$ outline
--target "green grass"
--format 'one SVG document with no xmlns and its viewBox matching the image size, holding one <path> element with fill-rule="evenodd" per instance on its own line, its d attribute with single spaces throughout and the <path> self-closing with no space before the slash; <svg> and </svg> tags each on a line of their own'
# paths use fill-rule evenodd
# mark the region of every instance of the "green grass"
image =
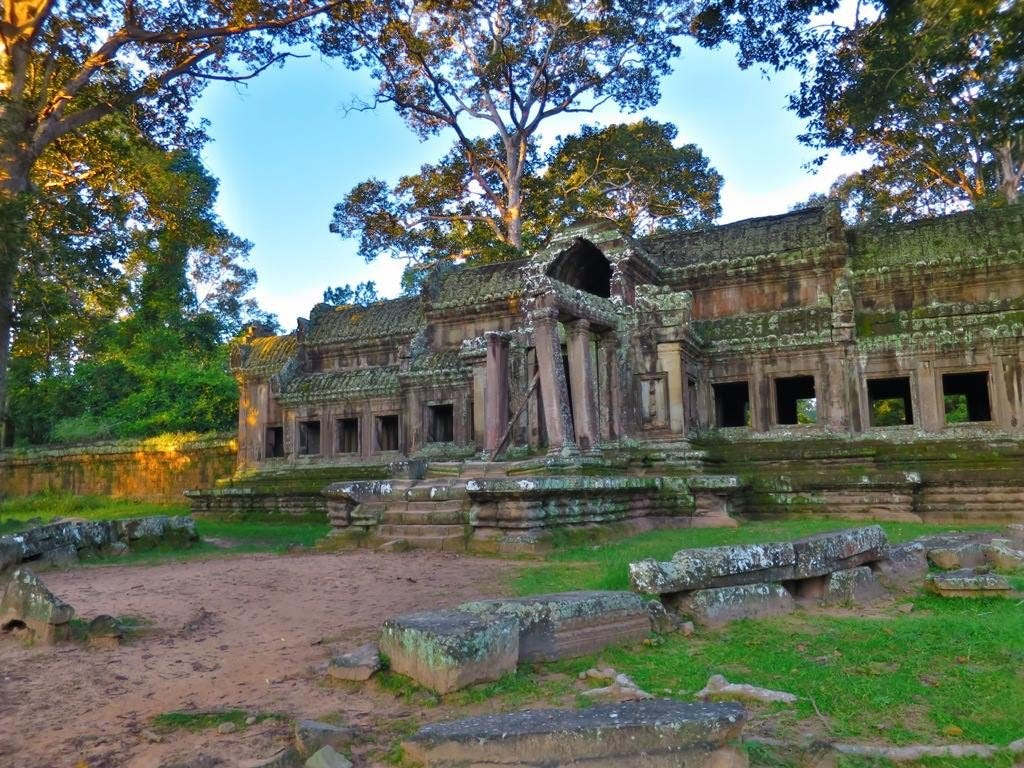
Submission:
<svg viewBox="0 0 1024 768">
<path fill-rule="evenodd" d="M 808 731 L 832 740 L 900 745 L 912 743 L 987 743 L 1003 745 L 1024 736 L 1024 603 L 1017 599 L 947 599 L 921 594 L 911 598 L 915 609 L 908 614 L 891 608 L 869 614 L 798 612 L 785 617 L 734 622 L 717 631 L 704 630 L 689 638 L 674 634 L 637 646 L 610 648 L 600 655 L 548 665 L 547 670 L 573 676 L 600 662 L 630 675 L 640 687 L 656 695 L 691 701 L 712 674 L 723 674 L 727 679 L 791 692 L 800 697 L 796 706 L 747 704 L 753 723 L 772 722 L 768 729 L 776 738 L 799 743 Z M 668 559 L 678 548 L 790 539 L 854 524 L 833 519 L 750 523 L 737 529 L 706 529 L 650 532 L 604 545 L 570 547 L 550 554 L 543 565 L 522 568 L 512 584 L 520 595 L 572 589 L 627 589 L 627 563 L 646 557 Z M 903 541 L 928 533 L 950 530 L 951 526 L 882 523 L 891 541 Z M 920 764 L 937 768 L 991 765 L 1008 768 L 1014 762 L 1005 754 L 992 761 L 933 759 Z M 751 747 L 752 765 L 800 765 L 769 747 Z M 838 765 L 849 768 L 884 765 L 884 761 L 842 757 Z M 1010 578 L 1016 589 L 1024 588 L 1024 575 Z M 963 733 L 953 736 L 945 730 L 953 725 Z"/>
<path fill-rule="evenodd" d="M 803 536 L 860 525 L 849 521 L 828 519 L 802 519 L 746 523 L 737 528 L 680 529 L 651 531 L 605 544 L 561 547 L 547 557 L 545 565 L 522 569 L 514 584 L 515 591 L 523 595 L 579 589 L 628 589 L 628 563 L 646 558 L 668 560 L 678 550 L 685 548 L 796 539 Z M 910 523 L 881 523 L 891 542 L 905 541 L 921 535 L 952 530 L 954 526 L 930 525 Z"/>
<path fill-rule="evenodd" d="M 79 496 L 64 494 L 42 493 L 31 496 L 3 500 L 0 504 L 0 534 L 24 529 L 26 525 L 50 522 L 57 519 L 76 518 L 91 520 L 107 520 L 159 515 L 186 515 L 190 512 L 187 504 L 164 504 L 96 496 Z"/>
<path fill-rule="evenodd" d="M 200 731 L 217 727 L 224 723 L 233 723 L 240 730 L 246 727 L 246 721 L 250 716 L 255 717 L 257 723 L 269 719 L 286 719 L 277 714 L 258 713 L 254 714 L 244 710 L 234 709 L 213 711 L 175 711 L 159 714 L 153 717 L 150 722 L 151 727 L 159 733 L 166 733 L 178 730 Z"/>
</svg>

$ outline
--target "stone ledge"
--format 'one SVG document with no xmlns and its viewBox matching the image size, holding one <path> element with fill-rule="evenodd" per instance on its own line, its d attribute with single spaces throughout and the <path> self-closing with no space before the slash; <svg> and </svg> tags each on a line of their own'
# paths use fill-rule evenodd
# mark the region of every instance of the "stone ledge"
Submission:
<svg viewBox="0 0 1024 768">
<path fill-rule="evenodd" d="M 407 754 L 429 766 L 462 766 L 481 765 L 534 767 L 551 766 L 585 766 L 589 768 L 610 768 L 628 765 L 655 768 L 684 765 L 690 768 L 713 765 L 722 768 L 746 765 L 745 755 L 730 744 L 741 736 L 747 713 L 736 703 L 693 704 L 667 700 L 647 700 L 592 707 L 580 710 L 545 709 L 469 718 L 453 722 L 428 725 L 402 744 Z"/>
</svg>

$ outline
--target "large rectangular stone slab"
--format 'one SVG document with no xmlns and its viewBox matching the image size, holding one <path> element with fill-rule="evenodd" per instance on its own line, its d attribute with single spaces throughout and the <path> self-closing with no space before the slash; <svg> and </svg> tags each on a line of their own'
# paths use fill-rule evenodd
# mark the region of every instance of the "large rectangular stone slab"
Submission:
<svg viewBox="0 0 1024 768">
<path fill-rule="evenodd" d="M 508 672 L 515 670 L 519 653 L 519 628 L 515 619 L 496 617 L 485 619 L 463 610 L 421 612 L 392 618 L 382 628 L 379 646 L 381 654 L 387 657 L 392 669 L 439 693 L 454 691 L 478 682 L 497 680 Z"/>
<path fill-rule="evenodd" d="M 879 525 L 814 535 L 794 541 L 688 549 L 679 551 L 667 563 L 648 559 L 630 564 L 630 582 L 635 591 L 647 594 L 667 594 L 686 591 L 770 582 L 789 581 L 822 576 L 837 570 L 845 570 L 881 559 L 886 553 L 887 539 Z"/>
<path fill-rule="evenodd" d="M 714 766 L 718 768 L 735 768 L 746 765 L 745 754 L 731 743 L 740 737 L 746 717 L 744 707 L 735 703 L 695 704 L 666 700 L 648 700 L 596 706 L 579 710 L 542 709 L 478 717 L 427 726 L 402 744 L 408 756 L 429 766 L 500 766 L 507 767 L 576 766 L 590 768 L 619 768 L 624 765 L 654 768 Z"/>
<path fill-rule="evenodd" d="M 585 655 L 599 651 L 610 645 L 629 643 L 644 639 L 651 630 L 650 616 L 644 599 L 635 593 L 623 591 L 581 591 L 541 595 L 521 598 L 477 601 L 461 605 L 458 609 L 486 618 L 503 617 L 515 620 L 519 628 L 519 662 L 551 661 Z"/>
<path fill-rule="evenodd" d="M 877 525 L 820 534 L 803 538 L 792 542 L 796 558 L 792 579 L 798 579 L 822 576 L 840 570 L 846 570 L 882 559 L 886 555 L 888 542 L 883 529 Z"/>
<path fill-rule="evenodd" d="M 791 542 L 710 547 L 680 550 L 667 563 L 648 559 L 630 564 L 630 581 L 634 590 L 646 594 L 660 594 L 769 581 L 780 581 L 790 578 L 796 561 L 796 555 Z"/>
<path fill-rule="evenodd" d="M 734 620 L 760 618 L 788 613 L 794 609 L 795 603 L 789 592 L 779 584 L 759 583 L 707 589 L 674 596 L 667 601 L 670 608 L 704 626 L 717 626 Z"/>
</svg>

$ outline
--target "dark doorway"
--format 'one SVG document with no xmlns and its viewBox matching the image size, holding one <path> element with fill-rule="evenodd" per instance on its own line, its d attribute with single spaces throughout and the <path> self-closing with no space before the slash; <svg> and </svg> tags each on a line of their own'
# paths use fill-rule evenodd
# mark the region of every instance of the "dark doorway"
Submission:
<svg viewBox="0 0 1024 768">
<path fill-rule="evenodd" d="M 386 415 L 377 417 L 377 440 L 379 451 L 395 451 L 399 450 L 399 423 L 397 415 Z"/>
<path fill-rule="evenodd" d="M 909 425 L 914 424 L 910 382 L 909 376 L 868 380 L 867 387 L 870 412 L 870 424 L 874 427 Z"/>
<path fill-rule="evenodd" d="M 445 443 L 454 441 L 454 409 L 452 404 L 428 406 L 428 441 Z"/>
<path fill-rule="evenodd" d="M 815 381 L 813 376 L 798 376 L 794 377 L 779 378 L 775 380 L 776 396 L 777 423 L 781 425 L 810 424 L 817 423 L 817 405 L 815 387 Z"/>
<path fill-rule="evenodd" d="M 283 426 L 271 426 L 266 428 L 266 458 L 280 458 L 284 456 Z"/>
<path fill-rule="evenodd" d="M 942 381 L 945 416 L 946 423 L 981 422 L 991 421 L 991 408 L 988 384 L 988 371 L 943 374 Z"/>
<path fill-rule="evenodd" d="M 341 454 L 358 454 L 360 451 L 359 438 L 359 418 L 344 418 L 337 420 L 337 452 Z"/>
<path fill-rule="evenodd" d="M 715 410 L 716 426 L 721 428 L 728 427 L 742 427 L 751 425 L 751 414 L 749 385 L 747 381 L 712 384 L 715 400 Z"/>
<path fill-rule="evenodd" d="M 321 453 L 321 424 L 319 420 L 312 420 L 299 422 L 298 455 L 317 455 Z"/>
<path fill-rule="evenodd" d="M 601 251 L 587 240 L 578 239 L 554 260 L 547 270 L 547 275 L 580 290 L 606 298 L 610 297 L 611 290 L 610 285 L 612 274 L 611 264 Z"/>
</svg>

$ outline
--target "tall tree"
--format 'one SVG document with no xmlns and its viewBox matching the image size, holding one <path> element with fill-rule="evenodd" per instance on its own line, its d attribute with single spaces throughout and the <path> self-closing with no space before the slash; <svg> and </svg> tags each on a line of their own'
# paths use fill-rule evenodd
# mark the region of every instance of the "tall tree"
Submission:
<svg viewBox="0 0 1024 768">
<path fill-rule="evenodd" d="M 839 22 L 836 0 L 700 0 L 698 12 L 690 18 L 690 29 L 703 45 L 716 45 L 727 40 L 737 43 L 741 65 L 759 62 L 778 67 L 794 65 L 804 73 L 804 83 L 791 100 L 791 107 L 810 122 L 802 140 L 814 148 L 869 152 L 875 160 L 873 167 L 850 182 L 878 215 L 888 218 L 906 218 L 955 207 L 1014 203 L 1024 188 L 1024 71 L 1020 61 L 1024 43 L 1024 4 L 991 0 L 917 0 L 913 2 L 865 1 L 857 5 L 857 15 L 848 23 Z"/>
<path fill-rule="evenodd" d="M 441 164 L 424 169 L 433 177 L 425 182 L 432 188 L 456 186 L 466 190 L 465 178 L 481 203 L 439 206 L 429 192 L 431 205 L 418 205 L 428 215 L 419 225 L 428 229 L 443 221 L 470 234 L 488 228 L 491 238 L 515 250 L 523 245 L 524 184 L 534 158 L 535 138 L 542 125 L 556 115 L 589 111 L 609 101 L 629 111 L 649 106 L 659 98 L 658 81 L 677 52 L 663 0 L 459 0 L 444 3 L 398 0 L 365 6 L 338 16 L 336 26 L 322 38 L 323 51 L 344 56 L 350 64 L 367 66 L 379 84 L 374 101 L 356 106 L 367 108 L 390 103 L 421 137 L 450 131 L 456 140 L 455 149 Z M 353 191 L 370 208 L 388 195 L 387 188 L 375 180 Z M 414 197 L 421 192 L 406 178 L 397 191 Z M 343 220 L 336 224 L 344 232 L 348 224 Z M 465 194 L 446 198 L 464 200 Z"/>
<path fill-rule="evenodd" d="M 197 147 L 203 132 L 189 121 L 189 107 L 210 79 L 243 81 L 288 56 L 278 48 L 306 32 L 311 19 L 339 4 L 336 0 L 270 0 L 266 2 L 165 2 L 157 0 L 7 0 L 0 23 L 0 295 L 0 410 L 6 401 L 6 376 L 10 349 L 15 277 L 25 256 L 29 212 L 37 203 L 31 190 L 65 182 L 73 184 L 77 176 L 95 171 L 97 164 L 62 147 L 87 127 L 108 116 L 126 115 L 143 133 L 167 147 Z"/>
<path fill-rule="evenodd" d="M 538 182 L 536 216 L 545 218 L 548 230 L 592 216 L 599 216 L 617 221 L 622 230 L 644 235 L 659 229 L 691 228 L 710 223 L 721 214 L 719 195 L 723 180 L 696 144 L 673 145 L 679 133 L 674 125 L 646 119 L 637 122 L 604 127 L 584 126 L 579 134 L 562 139 L 548 154 L 545 172 Z"/>
<path fill-rule="evenodd" d="M 545 242 L 555 229 L 595 215 L 615 219 L 624 230 L 646 233 L 658 228 L 692 227 L 709 222 L 720 214 L 719 197 L 722 179 L 696 145 L 673 146 L 678 132 L 672 124 L 646 120 L 604 127 L 584 126 L 579 134 L 562 138 L 542 158 L 531 150 L 521 183 L 521 247 L 533 247 Z M 501 212 L 481 190 L 459 144 L 435 164 L 424 164 L 417 173 L 400 178 L 393 188 L 377 178 L 357 184 L 335 208 L 331 230 L 345 236 L 358 238 L 360 255 L 369 260 L 385 254 L 405 260 L 416 274 L 436 261 L 463 257 L 478 262 L 509 258 L 520 251 L 498 234 Z M 412 290 L 416 283 L 411 274 L 405 286 Z"/>
</svg>

